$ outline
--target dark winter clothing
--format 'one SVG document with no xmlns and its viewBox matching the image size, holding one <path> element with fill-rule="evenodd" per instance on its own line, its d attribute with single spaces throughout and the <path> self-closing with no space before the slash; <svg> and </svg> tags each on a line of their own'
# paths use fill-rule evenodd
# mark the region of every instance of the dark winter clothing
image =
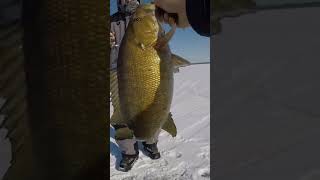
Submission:
<svg viewBox="0 0 320 180">
<path fill-rule="evenodd" d="M 207 36 L 207 37 L 211 36 L 210 27 L 210 0 L 186 0 L 186 7 L 187 17 L 190 24 L 193 29 L 199 34 L 203 36 Z"/>
<path fill-rule="evenodd" d="M 110 57 L 111 67 L 116 67 L 117 58 L 118 58 L 119 49 L 122 39 L 124 35 L 130 19 L 130 14 L 128 13 L 117 12 L 111 16 L 111 27 L 110 32 L 114 32 L 115 33 L 116 45 L 118 45 L 111 48 Z"/>
</svg>

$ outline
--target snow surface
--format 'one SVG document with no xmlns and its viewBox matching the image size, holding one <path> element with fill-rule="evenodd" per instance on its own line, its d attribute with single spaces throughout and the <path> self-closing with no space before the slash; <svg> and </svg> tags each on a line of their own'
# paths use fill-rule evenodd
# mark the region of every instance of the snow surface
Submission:
<svg viewBox="0 0 320 180">
<path fill-rule="evenodd" d="M 210 64 L 201 64 L 180 68 L 180 72 L 175 74 L 175 79 L 174 96 L 172 108 L 173 117 L 176 123 L 178 131 L 177 137 L 173 138 L 166 132 L 161 133 L 159 139 L 159 148 L 161 152 L 162 158 L 158 160 L 152 160 L 147 157 L 141 152 L 140 157 L 131 171 L 127 173 L 120 172 L 115 169 L 116 165 L 120 160 L 121 156 L 118 147 L 115 142 L 114 138 L 114 132 L 111 127 L 110 150 L 110 168 L 111 173 L 110 180 L 132 180 L 136 179 L 155 180 L 190 180 L 188 179 L 203 180 L 210 179 L 210 102 Z M 11 157 L 10 142 L 5 138 L 6 130 L 1 128 L 0 133 L 0 180 L 9 167 Z M 3 119 L 0 115 L 0 124 Z M 4 101 L 2 98 L 0 103 Z"/>
<path fill-rule="evenodd" d="M 121 172 L 116 169 L 121 158 L 121 154 L 114 139 L 114 130 L 110 127 L 110 180 L 138 180 L 142 179 L 147 180 L 189 180 L 193 179 L 198 180 L 202 180 L 210 179 L 210 64 L 200 64 L 186 67 L 180 68 L 180 72 L 175 74 L 174 95 L 171 111 L 177 127 L 178 133 L 177 137 L 173 138 L 166 132 L 162 131 L 159 138 L 158 146 L 162 156 L 160 160 L 152 160 L 146 156 L 140 150 L 140 157 L 131 170 L 127 173 Z M 113 110 L 111 106 L 111 112 Z"/>
</svg>

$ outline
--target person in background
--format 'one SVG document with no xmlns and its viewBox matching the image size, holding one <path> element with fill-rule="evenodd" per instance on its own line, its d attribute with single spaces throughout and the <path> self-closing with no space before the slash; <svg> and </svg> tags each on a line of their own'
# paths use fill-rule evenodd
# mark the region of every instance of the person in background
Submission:
<svg viewBox="0 0 320 180">
<path fill-rule="evenodd" d="M 135 0 L 117 0 L 118 6 L 118 12 L 117 12 L 111 16 L 110 44 L 111 48 L 110 58 L 111 60 L 111 68 L 115 68 L 117 65 L 117 61 L 119 50 L 119 48 L 129 22 L 131 15 L 134 13 L 140 2 L 141 1 Z M 115 140 L 119 146 L 122 155 L 122 159 L 119 165 L 119 170 L 126 172 L 130 170 L 139 156 L 138 142 L 132 137 L 130 138 L 126 135 L 122 135 L 128 128 L 126 125 L 112 124 L 116 132 Z M 148 156 L 152 159 L 160 159 L 160 154 L 157 147 L 158 138 L 160 131 L 155 134 L 153 138 L 148 141 L 142 143 L 145 151 Z"/>
<path fill-rule="evenodd" d="M 167 12 L 162 18 L 165 22 L 168 22 L 168 13 L 173 13 L 178 14 L 178 22 L 177 26 L 180 28 L 186 28 L 191 26 L 199 35 L 208 37 L 212 35 L 211 31 L 210 30 L 210 0 L 155 0 L 154 2 L 156 6 L 162 9 Z"/>
<path fill-rule="evenodd" d="M 135 10 L 139 5 L 140 1 L 138 0 L 117 0 L 118 11 L 111 16 L 110 40 L 110 44 L 111 48 L 110 56 L 111 68 L 112 68 L 116 67 L 119 49 L 121 41 L 124 35 L 129 22 L 131 16 L 135 11 Z"/>
</svg>

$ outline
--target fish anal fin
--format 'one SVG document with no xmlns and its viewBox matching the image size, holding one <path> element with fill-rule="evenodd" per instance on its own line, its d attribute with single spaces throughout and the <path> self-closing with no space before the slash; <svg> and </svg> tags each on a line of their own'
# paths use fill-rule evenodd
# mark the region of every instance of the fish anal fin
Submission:
<svg viewBox="0 0 320 180">
<path fill-rule="evenodd" d="M 177 135 L 177 131 L 176 126 L 172 117 L 172 116 L 171 112 L 168 117 L 168 119 L 162 127 L 162 129 L 169 133 L 172 137 L 175 137 Z"/>
</svg>

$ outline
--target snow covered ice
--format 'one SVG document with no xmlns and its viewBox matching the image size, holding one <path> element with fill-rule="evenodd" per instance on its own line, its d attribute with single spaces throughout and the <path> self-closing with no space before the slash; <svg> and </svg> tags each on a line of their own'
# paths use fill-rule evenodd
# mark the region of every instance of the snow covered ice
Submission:
<svg viewBox="0 0 320 180">
<path fill-rule="evenodd" d="M 120 161 L 121 155 L 114 139 L 114 132 L 111 127 L 110 150 L 110 168 L 111 173 L 110 180 L 128 180 L 133 179 L 142 180 L 140 179 L 149 180 L 205 180 L 210 179 L 210 107 L 210 64 L 202 64 L 200 65 L 193 65 L 186 67 L 180 68 L 180 72 L 174 75 L 175 79 L 174 96 L 171 110 L 177 127 L 178 133 L 177 137 L 173 138 L 166 132 L 161 132 L 159 140 L 159 147 L 162 157 L 158 160 L 151 160 L 141 152 L 138 160 L 131 171 L 126 174 L 115 169 L 115 165 Z M 11 156 L 10 143 L 8 139 L 4 139 L 6 132 L 5 128 L 0 130 L 0 180 L 9 166 Z M 0 123 L 4 118 L 0 117 Z"/>
<path fill-rule="evenodd" d="M 141 152 L 138 160 L 130 172 L 121 172 L 115 169 L 121 158 L 121 154 L 114 139 L 114 130 L 110 128 L 110 176 L 110 180 L 138 180 L 142 179 L 147 180 L 193 180 L 205 180 L 210 179 L 210 64 L 200 64 L 186 67 L 180 68 L 180 72 L 175 74 L 174 95 L 171 110 L 177 127 L 178 133 L 177 137 L 173 138 L 166 132 L 162 131 L 159 138 L 158 146 L 162 156 L 160 160 L 152 160 Z M 113 109 L 111 105 L 111 114 Z"/>
</svg>

